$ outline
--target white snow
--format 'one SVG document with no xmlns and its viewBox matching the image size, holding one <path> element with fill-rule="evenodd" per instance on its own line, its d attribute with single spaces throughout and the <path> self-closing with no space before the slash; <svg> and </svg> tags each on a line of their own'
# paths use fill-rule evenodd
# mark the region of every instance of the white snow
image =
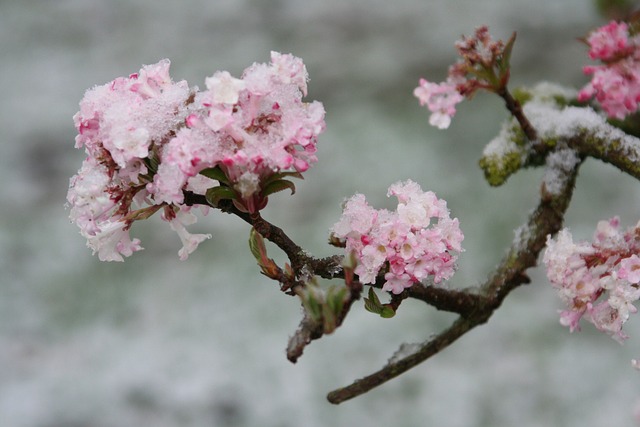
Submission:
<svg viewBox="0 0 640 427">
<path fill-rule="evenodd" d="M 563 148 L 554 151 L 547 156 L 545 172 L 543 177 L 543 181 L 547 192 L 554 194 L 559 194 L 565 184 L 568 177 L 568 173 L 580 162 L 580 159 L 575 151 L 569 148 Z"/>
</svg>

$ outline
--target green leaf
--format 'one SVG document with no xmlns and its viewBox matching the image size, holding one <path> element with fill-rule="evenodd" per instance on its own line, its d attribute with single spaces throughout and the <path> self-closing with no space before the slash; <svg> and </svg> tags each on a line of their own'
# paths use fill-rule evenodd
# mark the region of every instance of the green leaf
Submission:
<svg viewBox="0 0 640 427">
<path fill-rule="evenodd" d="M 382 313 L 379 313 L 382 318 L 390 318 L 394 317 L 396 313 L 392 308 L 388 306 L 384 306 L 381 312 Z"/>
<path fill-rule="evenodd" d="M 214 168 L 208 168 L 201 171 L 199 173 L 209 178 L 216 180 L 229 186 L 231 184 L 230 183 L 227 177 L 223 171 L 218 166 Z"/>
<path fill-rule="evenodd" d="M 367 298 L 364 298 L 364 306 L 366 310 L 372 313 L 381 315 L 382 311 L 382 307 L 378 305 L 377 306 L 374 302 Z"/>
<path fill-rule="evenodd" d="M 377 295 L 373 289 L 373 287 L 370 287 L 368 293 L 368 298 L 373 301 L 375 305 L 381 307 L 381 303 Z"/>
<path fill-rule="evenodd" d="M 260 196 L 266 197 L 274 193 L 289 189 L 291 190 L 291 194 L 295 194 L 295 186 L 293 182 L 286 180 L 277 180 L 271 182 L 264 186 Z"/>
<path fill-rule="evenodd" d="M 299 172 L 295 171 L 291 171 L 287 172 L 279 172 L 274 174 L 270 176 L 265 180 L 263 181 L 262 185 L 267 185 L 274 181 L 277 181 L 282 179 L 286 177 L 292 177 L 302 179 L 304 179 L 303 175 Z"/>
<path fill-rule="evenodd" d="M 341 287 L 331 286 L 328 290 L 326 298 L 327 304 L 333 313 L 337 316 L 341 313 L 344 306 L 345 298 L 348 291 L 346 287 Z"/>
<path fill-rule="evenodd" d="M 336 328 L 337 318 L 336 320 L 336 315 L 328 305 L 326 303 L 322 305 L 322 310 L 323 332 L 329 334 L 333 332 Z"/>
<path fill-rule="evenodd" d="M 309 283 L 304 289 L 298 289 L 296 292 L 300 298 L 303 306 L 305 310 L 314 322 L 320 322 L 323 318 L 323 311 L 326 310 L 324 302 L 324 296 L 321 290 L 318 289 L 313 283 Z"/>
<path fill-rule="evenodd" d="M 314 321 L 318 322 L 322 319 L 323 315 L 322 305 L 316 300 L 313 294 L 307 294 L 307 298 L 302 300 L 305 308 L 311 317 Z"/>
<path fill-rule="evenodd" d="M 152 174 L 156 173 L 159 165 L 159 161 L 158 158 L 150 153 L 150 154 L 144 161 L 148 169 Z"/>
<path fill-rule="evenodd" d="M 374 291 L 372 287 L 370 287 L 368 293 L 368 298 L 364 298 L 364 305 L 366 310 L 373 313 L 381 315 L 383 308 L 382 304 L 381 304 L 379 299 Z"/>
<path fill-rule="evenodd" d="M 225 186 L 219 186 L 208 189 L 205 195 L 207 201 L 212 207 L 217 207 L 221 200 L 230 199 L 232 200 L 237 199 L 237 194 L 232 188 Z"/>
<path fill-rule="evenodd" d="M 395 312 L 391 306 L 387 305 L 383 305 L 380 301 L 372 287 L 369 287 L 368 298 L 364 298 L 365 308 L 368 311 L 379 315 L 383 318 L 391 318 L 395 316 Z"/>
<path fill-rule="evenodd" d="M 505 72 L 509 70 L 510 60 L 512 52 L 516 37 L 516 33 L 515 31 L 507 42 L 504 48 L 502 58 L 500 62 L 501 73 L 501 77 L 504 76 Z"/>
<path fill-rule="evenodd" d="M 266 248 L 263 236 L 259 233 L 252 227 L 250 231 L 249 245 L 251 252 L 258 262 L 260 264 L 262 260 L 262 254 L 266 254 Z"/>
</svg>

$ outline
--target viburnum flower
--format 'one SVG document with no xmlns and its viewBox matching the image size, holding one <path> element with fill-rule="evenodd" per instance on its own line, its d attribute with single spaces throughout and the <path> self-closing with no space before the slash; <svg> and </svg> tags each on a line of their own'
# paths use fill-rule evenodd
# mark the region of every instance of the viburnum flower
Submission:
<svg viewBox="0 0 640 427">
<path fill-rule="evenodd" d="M 347 254 L 354 254 L 358 262 L 355 272 L 363 284 L 375 283 L 377 277 L 384 273 L 385 282 L 382 289 L 398 294 L 417 283 L 431 277 L 436 284 L 451 277 L 455 273 L 457 255 L 462 249 L 461 243 L 464 237 L 459 227 L 458 219 L 451 218 L 445 201 L 437 198 L 433 192 L 423 192 L 417 183 L 410 180 L 390 185 L 387 196 L 395 196 L 398 200 L 397 211 L 377 210 L 367 204 L 364 194 L 356 194 L 346 201 L 341 219 L 332 227 L 331 231 L 334 238 L 344 241 Z"/>
<path fill-rule="evenodd" d="M 446 82 L 436 83 L 430 82 L 424 78 L 420 79 L 418 87 L 414 90 L 414 94 L 419 100 L 421 106 L 425 104 L 431 113 L 429 123 L 441 129 L 448 128 L 452 118 L 456 112 L 455 106 L 465 98 L 471 98 L 479 88 L 496 92 L 504 88 L 508 82 L 509 76 L 509 63 L 511 51 L 515 38 L 515 34 L 505 43 L 500 40 L 494 41 L 489 34 L 487 26 L 478 27 L 473 37 L 464 37 L 455 44 L 460 56 L 459 61 L 449 67 L 448 76 Z"/>
<path fill-rule="evenodd" d="M 628 337 L 622 330 L 623 324 L 628 320 L 629 315 L 637 311 L 633 303 L 640 298 L 640 222 L 635 226 L 623 232 L 619 229 L 619 219 L 615 217 L 607 221 L 600 221 L 595 232 L 593 242 L 575 242 L 567 229 L 561 230 L 555 238 L 548 237 L 544 260 L 548 278 L 567 306 L 567 310 L 562 311 L 560 321 L 572 331 L 580 329 L 579 321 L 583 318 L 595 325 L 597 329 L 607 333 L 620 342 Z"/>
<path fill-rule="evenodd" d="M 602 61 L 602 65 L 592 66 L 585 66 L 583 70 L 585 74 L 592 75 L 591 81 L 578 93 L 578 100 L 585 102 L 594 97 L 609 117 L 621 120 L 627 116 L 636 112 L 640 103 L 640 35 L 632 35 L 629 27 L 626 23 L 613 21 L 608 24 L 592 32 L 586 40 L 589 47 L 589 58 Z"/>
<path fill-rule="evenodd" d="M 449 127 L 452 118 L 456 112 L 455 106 L 465 98 L 458 92 L 455 84 L 450 82 L 434 83 L 422 78 L 419 82 L 419 86 L 414 90 L 414 94 L 419 100 L 421 106 L 427 105 L 427 107 L 431 113 L 429 120 L 430 124 L 441 129 L 445 129 Z"/>
<path fill-rule="evenodd" d="M 80 111 L 73 117 L 77 129 L 76 148 L 84 148 L 87 156 L 78 174 L 71 178 L 67 199 L 71 218 L 100 260 L 119 261 L 142 248 L 138 239 L 131 239 L 128 231 L 135 220 L 145 219 L 159 211 L 184 244 L 178 255 L 184 260 L 204 240 L 212 236 L 205 234 L 189 234 L 185 227 L 197 221 L 184 199 L 185 191 L 206 196 L 210 203 L 229 198 L 242 210 L 253 213 L 266 206 L 268 195 L 286 188 L 294 189 L 293 183 L 282 179 L 289 176 L 298 177 L 318 160 L 315 155 L 318 135 L 324 130 L 324 108 L 319 102 L 304 103 L 301 98 L 306 94 L 308 76 L 302 60 L 291 55 L 271 52 L 271 64 L 255 64 L 248 68 L 239 80 L 225 71 L 218 71 L 205 80 L 206 90 L 190 89 L 186 81 L 173 82 L 169 74 L 169 59 L 145 66 L 137 73 L 88 90 L 80 103 Z"/>
<path fill-rule="evenodd" d="M 207 90 L 196 94 L 195 101 L 196 106 L 186 120 L 186 125 L 163 147 L 162 160 L 158 172 L 149 188 L 157 199 L 170 203 L 182 203 L 183 195 L 181 190 L 189 178 L 197 175 L 206 169 L 217 169 L 224 177 L 221 181 L 235 193 L 234 201 L 241 210 L 253 213 L 263 208 L 268 203 L 264 189 L 274 175 L 286 171 L 302 173 L 317 161 L 316 152 L 317 137 L 324 129 L 324 108 L 320 102 L 303 103 L 301 99 L 306 92 L 307 71 L 301 60 L 291 55 L 283 55 L 273 51 L 271 64 L 255 64 L 245 70 L 241 79 L 232 78 L 228 72 L 218 72 L 206 80 Z"/>
</svg>

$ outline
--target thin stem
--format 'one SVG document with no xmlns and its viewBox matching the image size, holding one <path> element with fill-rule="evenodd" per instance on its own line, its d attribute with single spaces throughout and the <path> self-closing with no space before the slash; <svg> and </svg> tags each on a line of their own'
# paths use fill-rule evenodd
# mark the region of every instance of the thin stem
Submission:
<svg viewBox="0 0 640 427">
<path fill-rule="evenodd" d="M 534 142 L 538 140 L 537 132 L 524 114 L 522 107 L 518 101 L 512 96 L 505 85 L 496 93 L 504 100 L 506 107 L 509 111 L 516 119 L 529 141 Z"/>
</svg>

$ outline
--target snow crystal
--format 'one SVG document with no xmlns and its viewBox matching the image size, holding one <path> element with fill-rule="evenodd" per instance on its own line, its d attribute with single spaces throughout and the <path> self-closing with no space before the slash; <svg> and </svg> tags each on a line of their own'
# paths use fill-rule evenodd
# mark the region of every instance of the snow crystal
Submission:
<svg viewBox="0 0 640 427">
<path fill-rule="evenodd" d="M 541 138 L 572 138 L 579 134 L 587 133 L 597 139 L 607 141 L 614 141 L 620 144 L 622 149 L 628 153 L 631 161 L 640 161 L 640 140 L 607 123 L 606 118 L 599 114 L 589 107 L 577 107 L 569 106 L 561 110 L 557 105 L 535 99 L 527 103 L 523 108 L 524 112 L 538 132 Z"/>
<path fill-rule="evenodd" d="M 519 251 L 527 247 L 529 239 L 531 238 L 531 228 L 526 224 L 521 226 L 514 230 L 514 239 L 512 245 L 513 248 Z"/>
<path fill-rule="evenodd" d="M 416 353 L 420 350 L 423 344 L 421 343 L 402 343 L 399 348 L 388 360 L 389 365 L 399 362 L 399 361 Z"/>
<path fill-rule="evenodd" d="M 577 91 L 572 88 L 562 86 L 558 84 L 546 81 L 542 81 L 529 90 L 531 91 L 534 98 L 541 101 L 552 101 L 558 98 L 571 99 L 575 99 L 577 95 Z"/>
<path fill-rule="evenodd" d="M 511 121 L 503 123 L 500 133 L 486 145 L 483 151 L 483 157 L 492 157 L 503 158 L 506 154 L 519 151 L 517 144 L 512 140 L 514 139 L 513 124 Z"/>
<path fill-rule="evenodd" d="M 546 191 L 556 195 L 560 193 L 564 185 L 565 185 L 568 174 L 580 160 L 576 152 L 568 147 L 564 149 L 556 150 L 548 155 L 546 161 L 547 167 L 546 167 L 543 179 Z"/>
</svg>

